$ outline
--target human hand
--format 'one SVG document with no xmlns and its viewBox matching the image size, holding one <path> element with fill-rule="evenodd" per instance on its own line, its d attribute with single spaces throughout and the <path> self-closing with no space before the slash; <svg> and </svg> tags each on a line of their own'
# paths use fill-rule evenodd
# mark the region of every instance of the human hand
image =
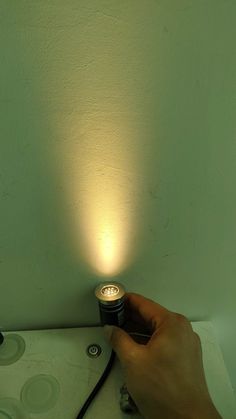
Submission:
<svg viewBox="0 0 236 419">
<path fill-rule="evenodd" d="M 202 359 L 202 353 L 200 340 L 197 334 L 193 331 L 190 323 L 184 316 L 170 311 L 158 304 L 137 294 L 128 293 L 126 297 L 126 307 L 129 318 L 133 321 L 150 331 L 151 337 L 146 345 L 139 344 L 132 339 L 126 331 L 114 326 L 105 326 L 105 332 L 110 343 L 120 360 L 124 373 L 126 385 L 132 398 L 145 419 L 222 419 L 214 406 L 207 388 Z"/>
</svg>

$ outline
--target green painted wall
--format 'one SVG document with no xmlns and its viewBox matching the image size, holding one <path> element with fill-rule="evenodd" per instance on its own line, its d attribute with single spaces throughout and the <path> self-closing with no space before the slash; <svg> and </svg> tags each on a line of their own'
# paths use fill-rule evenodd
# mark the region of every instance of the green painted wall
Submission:
<svg viewBox="0 0 236 419">
<path fill-rule="evenodd" d="M 236 2 L 227 0 L 125 0 L 15 1 L 9 2 L 2 0 L 0 4 L 0 43 L 1 47 L 0 88 L 1 135 L 0 146 L 0 326 L 5 329 L 91 324 L 97 322 L 97 308 L 92 296 L 92 289 L 101 279 L 114 275 L 130 289 L 156 299 L 171 309 L 182 312 L 192 319 L 213 319 L 216 323 L 232 381 L 236 386 L 235 350 L 236 234 L 236 197 L 235 193 L 236 129 L 235 116 L 236 73 L 235 36 Z"/>
</svg>

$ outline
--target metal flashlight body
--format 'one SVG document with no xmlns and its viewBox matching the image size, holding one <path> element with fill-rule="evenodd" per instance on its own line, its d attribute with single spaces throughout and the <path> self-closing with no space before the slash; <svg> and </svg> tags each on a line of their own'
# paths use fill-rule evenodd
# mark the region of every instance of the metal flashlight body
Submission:
<svg viewBox="0 0 236 419">
<path fill-rule="evenodd" d="M 125 323 L 124 303 L 125 289 L 120 283 L 116 282 L 105 282 L 107 283 L 102 283 L 97 286 L 95 290 L 95 295 L 98 301 L 99 306 L 100 316 L 102 326 L 106 325 L 115 325 L 120 327 Z"/>
</svg>

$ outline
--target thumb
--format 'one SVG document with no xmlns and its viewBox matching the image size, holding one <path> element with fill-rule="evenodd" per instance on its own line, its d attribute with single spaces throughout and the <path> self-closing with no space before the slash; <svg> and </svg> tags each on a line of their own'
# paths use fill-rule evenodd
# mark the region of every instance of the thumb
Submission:
<svg viewBox="0 0 236 419">
<path fill-rule="evenodd" d="M 139 346 L 125 331 L 120 328 L 115 326 L 105 325 L 104 328 L 104 333 L 106 338 L 111 345 L 113 349 L 116 353 L 118 357 L 123 365 L 126 364 L 129 359 L 130 361 L 130 357 L 134 355 L 138 350 Z"/>
</svg>

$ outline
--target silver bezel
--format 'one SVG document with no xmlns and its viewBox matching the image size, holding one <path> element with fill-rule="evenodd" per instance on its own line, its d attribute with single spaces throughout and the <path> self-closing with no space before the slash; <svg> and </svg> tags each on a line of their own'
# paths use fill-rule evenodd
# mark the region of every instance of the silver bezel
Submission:
<svg viewBox="0 0 236 419">
<path fill-rule="evenodd" d="M 122 284 L 119 284 L 121 283 L 110 281 L 112 282 L 105 282 L 101 283 L 96 287 L 95 291 L 95 295 L 98 300 L 104 304 L 111 304 L 117 302 L 123 298 L 125 294 L 125 290 Z M 113 286 L 118 288 L 120 290 L 119 291 L 116 295 L 112 295 L 112 296 L 102 294 L 102 289 L 105 287 L 110 287 L 108 286 L 112 287 Z"/>
</svg>

